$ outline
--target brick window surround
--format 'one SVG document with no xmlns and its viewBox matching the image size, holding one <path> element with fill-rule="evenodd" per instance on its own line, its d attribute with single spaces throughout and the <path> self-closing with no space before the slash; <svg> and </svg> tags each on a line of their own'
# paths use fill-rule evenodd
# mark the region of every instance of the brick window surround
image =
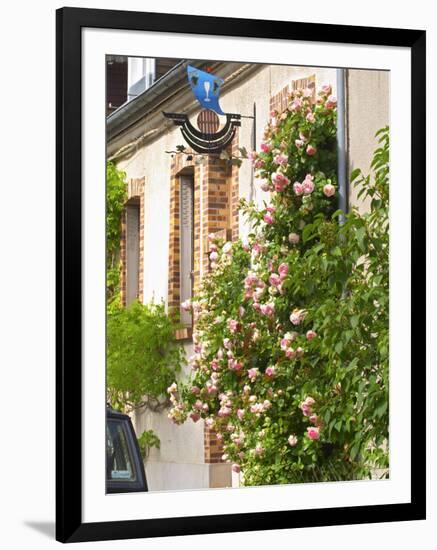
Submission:
<svg viewBox="0 0 437 550">
<path fill-rule="evenodd" d="M 208 234 L 220 232 L 228 238 L 235 240 L 238 236 L 238 225 L 239 221 L 238 212 L 239 191 L 238 184 L 238 167 L 228 165 L 225 160 L 219 158 L 215 155 L 205 155 L 201 163 L 195 163 L 195 156 L 183 155 L 174 155 L 171 162 L 170 204 L 169 253 L 168 301 L 169 310 L 178 311 L 180 307 L 180 184 L 181 176 L 192 173 L 194 182 L 194 224 L 193 293 L 197 291 L 202 276 L 209 271 Z M 182 339 L 191 337 L 191 326 L 178 331 L 177 337 Z M 234 155 L 238 149 L 238 137 L 237 133 L 231 145 L 231 150 Z"/>
<path fill-rule="evenodd" d="M 127 218 L 127 207 L 131 204 L 137 204 L 139 207 L 139 238 L 138 293 L 137 297 L 142 303 L 143 299 L 144 263 L 144 197 L 145 177 L 130 179 L 127 186 L 127 200 L 122 214 L 121 231 L 120 254 L 121 267 L 120 284 L 121 304 L 126 307 L 127 301 Z"/>
<path fill-rule="evenodd" d="M 238 202 L 239 196 L 238 167 L 230 165 L 215 155 L 205 155 L 201 163 L 195 163 L 195 157 L 185 155 L 174 155 L 171 162 L 170 203 L 169 258 L 168 303 L 169 308 L 178 311 L 180 306 L 180 177 L 191 173 L 194 181 L 194 224 L 193 293 L 196 293 L 202 276 L 209 271 L 209 257 L 208 234 L 215 233 L 230 240 L 237 240 L 239 232 Z M 222 463 L 223 448 L 214 431 L 204 425 L 204 463 Z M 176 337 L 181 340 L 192 338 L 192 327 L 188 326 L 177 331 Z M 238 129 L 229 151 L 236 156 L 238 149 Z"/>
</svg>

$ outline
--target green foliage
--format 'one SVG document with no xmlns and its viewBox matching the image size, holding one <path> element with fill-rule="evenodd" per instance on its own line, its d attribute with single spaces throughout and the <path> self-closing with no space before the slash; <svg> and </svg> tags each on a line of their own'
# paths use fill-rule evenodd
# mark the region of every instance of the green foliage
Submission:
<svg viewBox="0 0 437 550">
<path fill-rule="evenodd" d="M 224 459 L 233 463 L 234 470 L 243 472 L 245 485 L 254 485 L 363 478 L 388 467 L 388 360 L 389 348 L 388 317 L 389 229 L 388 224 L 389 136 L 388 127 L 378 131 L 379 145 L 371 166 L 373 174 L 366 176 L 358 169 L 351 175 L 359 197 L 369 206 L 366 214 L 354 209 L 344 217 L 337 207 L 335 138 L 336 118 L 335 101 L 328 90 L 321 93 L 315 106 L 299 91 L 290 100 L 292 107 L 281 117 L 277 116 L 266 128 L 264 151 L 252 155 L 263 190 L 270 190 L 270 203 L 259 210 L 254 204 L 241 204 L 253 227 L 248 243 L 224 243 L 217 239 L 210 244 L 218 253 L 212 273 L 203 281 L 199 294 L 193 301 L 195 355 L 191 361 L 192 372 L 189 382 L 169 387 L 173 407 L 169 415 L 176 423 L 202 418 L 215 430 L 224 443 Z"/>
<path fill-rule="evenodd" d="M 176 343 L 174 333 L 175 327 L 165 312 L 164 304 L 152 304 L 144 305 L 135 301 L 125 308 L 114 305 L 108 306 L 107 323 L 107 390 L 109 402 L 116 408 L 137 408 L 146 406 L 157 411 L 168 403 L 162 397 L 166 389 L 180 370 L 183 359 L 182 347 Z"/>
<path fill-rule="evenodd" d="M 106 250 L 107 272 L 107 293 L 108 301 L 111 301 L 116 295 L 119 290 L 120 269 L 119 266 L 119 253 L 121 233 L 121 218 L 124 206 L 127 196 L 126 184 L 124 180 L 126 174 L 118 170 L 114 163 L 108 161 L 106 169 Z"/>
<path fill-rule="evenodd" d="M 160 449 L 160 439 L 153 430 L 147 430 L 149 431 L 144 431 L 138 439 L 140 449 L 142 456 L 146 459 L 148 455 L 151 448 L 155 448 Z"/>
</svg>

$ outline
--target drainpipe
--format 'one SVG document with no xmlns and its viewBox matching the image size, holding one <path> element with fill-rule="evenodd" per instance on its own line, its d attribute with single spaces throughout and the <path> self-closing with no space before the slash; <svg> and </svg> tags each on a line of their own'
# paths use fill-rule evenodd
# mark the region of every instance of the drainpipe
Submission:
<svg viewBox="0 0 437 550">
<path fill-rule="evenodd" d="M 345 109 L 345 69 L 336 69 L 337 99 L 337 170 L 339 199 L 339 208 L 344 213 L 340 216 L 339 220 L 341 224 L 345 222 L 345 215 L 348 211 L 348 192 L 347 169 L 346 134 Z"/>
</svg>

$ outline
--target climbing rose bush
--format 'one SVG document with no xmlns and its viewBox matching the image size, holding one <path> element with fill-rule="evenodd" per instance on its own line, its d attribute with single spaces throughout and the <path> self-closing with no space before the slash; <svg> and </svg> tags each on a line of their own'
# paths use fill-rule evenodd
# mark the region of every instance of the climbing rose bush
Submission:
<svg viewBox="0 0 437 550">
<path fill-rule="evenodd" d="M 324 86 L 314 102 L 311 90 L 298 90 L 290 96 L 288 109 L 283 113 L 272 112 L 259 152 L 250 153 L 260 189 L 266 192 L 263 208 L 242 201 L 241 207 L 253 228 L 246 241 L 225 242 L 210 234 L 211 271 L 203 280 L 198 295 L 183 306 L 192 311 L 195 330 L 193 335 L 194 355 L 190 358 L 191 374 L 188 382 L 171 385 L 168 390 L 172 404 L 169 416 L 176 423 L 204 420 L 223 443 L 223 460 L 232 464 L 233 471 L 241 472 L 245 485 L 255 485 L 362 478 L 380 472 L 387 476 L 388 453 L 388 128 L 378 132 L 380 144 L 372 164 L 372 176 L 365 176 L 357 169 L 352 175 L 360 198 L 368 203 L 368 212 L 362 215 L 355 209 L 345 215 L 337 209 L 336 148 L 336 101 L 330 86 Z"/>
</svg>

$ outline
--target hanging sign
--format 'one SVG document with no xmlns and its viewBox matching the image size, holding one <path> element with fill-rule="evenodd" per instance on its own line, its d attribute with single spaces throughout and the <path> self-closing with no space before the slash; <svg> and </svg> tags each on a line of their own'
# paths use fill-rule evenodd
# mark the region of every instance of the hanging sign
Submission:
<svg viewBox="0 0 437 550">
<path fill-rule="evenodd" d="M 219 104 L 220 89 L 225 80 L 210 73 L 203 71 L 192 66 L 187 66 L 187 72 L 188 80 L 194 95 L 203 109 L 197 117 L 197 128 L 190 122 L 187 115 L 183 113 L 163 113 L 165 117 L 173 120 L 174 124 L 180 126 L 183 137 L 192 150 L 205 154 L 218 154 L 222 151 L 231 143 L 236 131 L 236 127 L 240 125 L 241 114 L 224 113 Z M 218 115 L 226 116 L 226 120 L 222 125 Z"/>
<path fill-rule="evenodd" d="M 222 110 L 219 104 L 220 87 L 224 82 L 224 80 L 214 75 L 191 66 L 187 66 L 188 79 L 193 93 L 203 108 L 206 109 L 211 110 L 220 115 L 226 114 Z"/>
</svg>

